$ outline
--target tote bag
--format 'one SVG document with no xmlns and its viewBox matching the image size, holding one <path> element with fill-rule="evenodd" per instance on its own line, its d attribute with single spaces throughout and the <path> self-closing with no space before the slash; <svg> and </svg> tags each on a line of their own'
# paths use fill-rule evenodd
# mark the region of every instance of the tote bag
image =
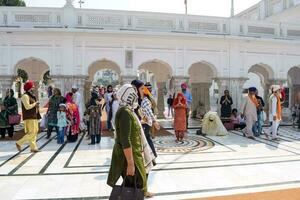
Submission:
<svg viewBox="0 0 300 200">
<path fill-rule="evenodd" d="M 133 188 L 129 187 L 125 187 L 125 184 L 126 176 L 123 181 L 122 185 L 116 185 L 114 186 L 110 196 L 109 200 L 144 200 L 144 193 L 142 189 L 138 189 L 136 185 L 136 176 L 135 179 L 135 187 Z"/>
<path fill-rule="evenodd" d="M 9 115 L 8 118 L 9 125 L 16 125 L 20 124 L 21 120 L 21 115 L 17 114 L 15 115 Z"/>
</svg>

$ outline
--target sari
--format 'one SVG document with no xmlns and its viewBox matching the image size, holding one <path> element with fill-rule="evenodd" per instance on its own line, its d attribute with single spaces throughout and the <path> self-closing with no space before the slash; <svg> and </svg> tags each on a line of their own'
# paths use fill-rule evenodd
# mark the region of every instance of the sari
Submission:
<svg viewBox="0 0 300 200">
<path fill-rule="evenodd" d="M 72 93 L 68 93 L 66 96 L 67 115 L 67 118 L 70 122 L 68 126 L 69 132 L 68 140 L 71 140 L 71 142 L 75 140 L 75 141 L 77 140 L 77 136 L 79 133 L 80 118 L 78 106 L 75 104 L 72 98 Z"/>
</svg>

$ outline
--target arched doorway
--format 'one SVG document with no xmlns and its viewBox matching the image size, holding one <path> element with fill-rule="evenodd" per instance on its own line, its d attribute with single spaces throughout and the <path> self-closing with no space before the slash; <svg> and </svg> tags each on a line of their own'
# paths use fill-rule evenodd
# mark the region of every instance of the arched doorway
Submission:
<svg viewBox="0 0 300 200">
<path fill-rule="evenodd" d="M 172 76 L 173 72 L 172 71 L 172 67 L 167 63 L 163 61 L 154 59 L 143 63 L 139 66 L 138 70 L 138 74 L 139 78 L 140 79 L 145 82 L 150 82 L 152 85 L 153 90 L 153 94 L 157 99 L 158 114 L 158 118 L 163 118 L 165 117 L 164 113 L 166 105 L 165 104 L 165 99 L 168 91 L 170 80 Z"/>
<path fill-rule="evenodd" d="M 248 78 L 249 78 L 245 83 L 243 87 L 244 89 L 248 89 L 250 87 L 255 87 L 257 88 L 259 92 L 259 96 L 263 97 L 264 100 L 266 105 L 265 107 L 267 112 L 268 110 L 268 98 L 270 91 L 269 91 L 272 84 L 275 84 L 274 76 L 274 72 L 270 66 L 262 63 L 258 63 L 260 64 L 256 64 L 250 67 L 248 71 Z"/>
<path fill-rule="evenodd" d="M 188 72 L 190 79 L 191 89 L 193 98 L 192 107 L 192 117 L 200 117 L 204 115 L 207 111 L 212 110 L 216 110 L 217 108 L 212 109 L 211 107 L 211 103 L 214 99 L 214 92 L 215 87 L 217 87 L 214 81 L 214 79 L 217 75 L 217 71 L 215 67 L 211 64 L 207 62 L 203 61 L 192 64 L 189 68 Z"/>
<path fill-rule="evenodd" d="M 299 66 L 297 67 L 292 67 L 288 72 L 288 77 L 289 95 L 289 106 L 290 108 L 296 104 L 294 103 L 300 103 L 300 68 Z"/>
<path fill-rule="evenodd" d="M 92 86 L 92 85 L 97 86 L 103 86 L 105 87 L 110 84 L 115 86 L 116 85 L 120 84 L 121 78 L 121 70 L 119 66 L 114 62 L 110 60 L 103 59 L 94 62 L 89 66 L 88 71 L 88 79 L 85 84 L 85 98 L 86 102 L 89 99 L 90 95 L 90 90 Z"/>
<path fill-rule="evenodd" d="M 47 63 L 44 61 L 38 58 L 31 57 L 29 58 L 25 58 L 18 62 L 15 66 L 15 76 L 16 78 L 14 83 L 15 85 L 15 89 L 19 95 L 23 92 L 22 89 L 22 85 L 25 81 L 30 80 L 34 81 L 35 83 L 35 90 L 36 96 L 39 100 L 40 101 L 46 101 L 47 97 L 47 90 L 46 88 L 49 82 L 50 78 L 50 69 Z"/>
</svg>

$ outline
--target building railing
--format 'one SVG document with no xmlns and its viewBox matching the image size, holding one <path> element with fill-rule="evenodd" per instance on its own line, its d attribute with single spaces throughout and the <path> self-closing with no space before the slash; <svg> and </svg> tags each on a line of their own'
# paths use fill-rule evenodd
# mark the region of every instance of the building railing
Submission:
<svg viewBox="0 0 300 200">
<path fill-rule="evenodd" d="M 175 14 L 143 12 L 125 11 L 103 10 L 87 9 L 65 8 L 45 8 L 23 7 L 0 7 L 0 31 L 8 27 L 19 28 L 62 28 L 85 29 L 99 29 L 119 31 L 125 30 L 151 32 L 189 33 L 196 34 L 205 34 L 228 35 L 255 37 L 281 38 L 300 39 L 300 25 L 294 25 L 275 23 L 257 20 L 250 20 L 234 18 L 211 17 L 207 16 L 196 16 Z"/>
</svg>

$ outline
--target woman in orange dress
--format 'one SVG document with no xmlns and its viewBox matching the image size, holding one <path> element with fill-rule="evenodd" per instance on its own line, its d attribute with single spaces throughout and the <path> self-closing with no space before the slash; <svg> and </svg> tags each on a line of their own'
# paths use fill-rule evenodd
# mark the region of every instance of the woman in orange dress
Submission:
<svg viewBox="0 0 300 200">
<path fill-rule="evenodd" d="M 182 141 L 184 137 L 184 133 L 186 132 L 186 109 L 187 105 L 186 104 L 186 100 L 183 94 L 182 93 L 178 93 L 177 96 L 174 101 L 173 105 L 175 113 L 174 122 L 174 126 L 176 138 L 176 142 Z"/>
</svg>

